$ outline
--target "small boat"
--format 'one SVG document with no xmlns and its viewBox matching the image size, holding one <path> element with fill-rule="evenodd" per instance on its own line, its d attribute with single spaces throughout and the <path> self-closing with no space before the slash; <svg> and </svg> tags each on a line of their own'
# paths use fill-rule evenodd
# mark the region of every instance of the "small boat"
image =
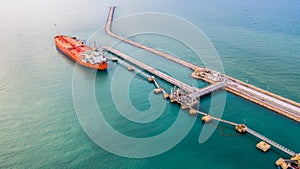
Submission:
<svg viewBox="0 0 300 169">
<path fill-rule="evenodd" d="M 71 37 L 63 35 L 56 35 L 54 39 L 56 47 L 59 51 L 75 62 L 76 62 L 82 66 L 93 69 L 102 70 L 106 70 L 108 65 L 106 57 L 104 55 L 103 51 L 97 50 L 99 49 L 94 49 L 86 45 L 84 41 L 79 39 L 75 37 Z"/>
</svg>

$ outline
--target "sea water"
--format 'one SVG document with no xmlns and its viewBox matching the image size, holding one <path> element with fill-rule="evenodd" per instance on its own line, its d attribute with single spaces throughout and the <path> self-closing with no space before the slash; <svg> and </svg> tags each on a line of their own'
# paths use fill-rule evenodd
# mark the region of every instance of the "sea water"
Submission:
<svg viewBox="0 0 300 169">
<path fill-rule="evenodd" d="M 204 87 L 207 83 L 194 81 L 189 78 L 190 70 L 154 55 L 113 39 L 105 34 L 103 29 L 110 5 L 117 5 L 115 19 L 141 12 L 162 12 L 183 18 L 197 27 L 209 38 L 219 54 L 226 74 L 295 101 L 300 102 L 299 88 L 300 76 L 300 19 L 298 14 L 300 4 L 297 0 L 283 1 L 238 1 L 234 0 L 224 1 L 198 1 L 194 0 L 181 2 L 169 1 L 129 1 L 95 1 L 89 0 L 41 1 L 35 0 L 23 1 L 1 1 L 0 29 L 1 33 L 0 80 L 0 168 L 192 168 L 211 169 L 220 168 L 225 169 L 250 168 L 264 169 L 275 168 L 274 163 L 279 157 L 290 158 L 274 148 L 264 154 L 254 147 L 260 140 L 248 134 L 244 135 L 237 134 L 232 127 L 220 123 L 209 139 L 200 145 L 198 139 L 203 126 L 200 118 L 190 117 L 186 111 L 186 118 L 197 118 L 189 133 L 174 147 L 164 153 L 146 158 L 131 158 L 116 155 L 105 150 L 99 146 L 87 135 L 78 118 L 74 106 L 72 85 L 76 65 L 56 50 L 52 38 L 59 32 L 68 35 L 76 35 L 81 38 L 88 39 L 95 33 L 104 44 L 114 44 L 117 49 L 193 86 Z M 149 123 L 135 123 L 125 118 L 118 112 L 112 92 L 116 88 L 129 91 L 127 99 L 137 111 L 144 112 L 151 108 L 149 97 L 155 87 L 143 77 L 129 72 L 117 63 L 109 62 L 108 70 L 104 72 L 97 72 L 94 79 L 95 97 L 102 114 L 110 125 L 119 132 L 132 137 L 141 138 L 155 136 L 169 129 L 175 121 L 180 112 L 180 106 L 171 104 L 157 96 L 157 100 L 166 106 L 159 118 Z M 273 112 L 230 93 L 226 93 L 226 104 L 222 118 L 239 123 L 246 123 L 246 125 L 296 152 L 300 151 L 299 139 L 300 135 L 299 124 Z M 155 34 L 143 33 L 129 38 L 166 51 L 195 64 L 203 65 L 197 56 L 182 43 L 171 37 L 159 36 Z M 112 29 L 116 32 L 129 37 L 128 30 L 135 29 L 134 25 L 123 25 L 116 23 Z M 212 96 L 201 97 L 200 110 L 208 113 Z M 81 68 L 79 73 L 85 81 L 91 80 L 87 69 Z M 122 75 L 131 78 L 129 87 L 117 81 Z M 173 86 L 159 79 L 159 83 L 169 92 Z M 136 145 L 130 145 L 124 149 L 132 150 Z M 84 98 L 85 92 L 75 91 Z M 84 101 L 87 105 L 92 99 Z"/>
</svg>

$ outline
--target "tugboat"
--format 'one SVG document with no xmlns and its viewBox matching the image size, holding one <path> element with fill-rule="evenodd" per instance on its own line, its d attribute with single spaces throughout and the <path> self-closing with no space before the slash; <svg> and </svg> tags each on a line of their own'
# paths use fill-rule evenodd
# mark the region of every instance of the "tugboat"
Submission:
<svg viewBox="0 0 300 169">
<path fill-rule="evenodd" d="M 63 35 L 56 35 L 54 39 L 56 47 L 59 51 L 75 62 L 76 62 L 82 66 L 93 69 L 102 70 L 106 70 L 108 65 L 106 57 L 104 55 L 103 51 L 99 51 L 98 49 L 94 49 L 90 47 L 85 44 L 85 41 L 79 39 L 75 37 L 71 37 Z"/>
</svg>

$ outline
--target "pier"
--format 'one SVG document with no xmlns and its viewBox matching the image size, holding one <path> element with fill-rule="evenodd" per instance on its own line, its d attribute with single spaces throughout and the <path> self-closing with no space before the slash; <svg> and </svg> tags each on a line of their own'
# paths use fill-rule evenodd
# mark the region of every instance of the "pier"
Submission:
<svg viewBox="0 0 300 169">
<path fill-rule="evenodd" d="M 202 88 L 195 93 L 194 92 L 193 98 L 200 98 L 200 97 L 213 92 L 220 89 L 224 88 L 226 86 L 226 82 L 224 81 L 220 81 L 222 82 L 218 82 L 214 84 L 209 85 L 209 86 Z"/>
<path fill-rule="evenodd" d="M 101 48 L 112 53 L 127 61 L 150 73 L 172 84 L 181 88 L 186 91 L 191 93 L 191 92 L 199 90 L 196 88 L 192 87 L 187 84 L 186 84 L 159 71 L 129 56 L 113 48 L 108 46 L 105 46 Z"/>
<path fill-rule="evenodd" d="M 230 92 L 279 113 L 300 123 L 300 104 L 251 85 L 233 78 L 211 69 L 201 67 L 182 60 L 176 57 L 158 50 L 149 47 L 118 35 L 111 31 L 114 11 L 116 7 L 110 7 L 110 9 L 105 30 L 107 34 L 122 41 L 172 61 L 190 69 L 193 71 L 191 77 L 211 83 L 209 86 L 199 89 L 191 86 L 165 74 L 113 48 L 108 46 L 101 47 L 102 49 L 111 53 L 121 58 L 125 61 L 136 66 L 145 71 L 168 82 L 173 85 L 180 88 L 175 91 L 170 93 L 170 101 L 172 102 L 176 101 L 177 103 L 181 104 L 181 108 L 188 109 L 191 115 L 200 115 L 206 118 L 204 122 L 208 122 L 212 119 L 233 126 L 235 126 L 237 131 L 243 133 L 247 132 L 248 133 L 269 144 L 294 158 L 300 155 L 278 143 L 247 127 L 245 124 L 238 124 L 230 121 L 215 117 L 203 112 L 201 112 L 193 108 L 193 104 L 185 104 L 188 103 L 194 103 L 193 100 L 199 98 L 204 95 L 208 94 L 220 89 L 225 89 Z M 148 80 L 154 82 L 157 89 L 161 89 L 154 77 L 144 73 Z M 180 96 L 185 95 L 185 100 L 178 99 L 178 92 Z M 166 92 L 162 89 L 165 98 Z M 180 93 L 182 89 L 184 92 Z"/>
<path fill-rule="evenodd" d="M 251 129 L 247 127 L 246 131 L 256 137 L 260 139 L 282 151 L 291 156 L 293 156 L 297 154 L 293 151 L 285 147 L 270 139 L 266 137 Z"/>
<path fill-rule="evenodd" d="M 186 67 L 193 69 L 193 70 L 197 68 L 198 66 L 188 62 L 182 60 L 171 55 L 158 50 L 154 49 L 142 44 L 136 42 L 124 37 L 118 35 L 112 32 L 112 24 L 115 7 L 113 6 L 114 7 L 110 7 L 109 16 L 108 14 L 107 22 L 105 28 L 105 32 L 109 35 L 120 40 L 125 42 L 129 44 L 152 53 L 163 57 L 167 59 L 180 64 Z"/>
<path fill-rule="evenodd" d="M 269 144 L 285 153 L 291 156 L 292 157 L 296 155 L 297 155 L 297 153 L 289 149 L 278 143 L 255 131 L 246 126 L 245 131 L 261 140 Z M 220 122 L 234 126 L 238 126 L 239 124 L 229 121 L 223 119 L 217 118 L 213 116 L 210 116 L 208 114 L 198 111 L 196 111 L 197 113 L 205 116 L 209 116 L 209 117 Z"/>
<path fill-rule="evenodd" d="M 118 35 L 112 32 L 112 26 L 113 18 L 115 7 L 110 7 L 109 13 L 106 24 L 105 28 L 105 32 L 109 35 L 122 41 L 157 55 L 172 61 L 183 66 L 195 71 L 190 75 L 194 78 L 203 80 L 210 83 L 217 83 L 221 81 L 226 80 L 227 84 L 224 89 L 234 94 L 244 98 L 257 104 L 274 111 L 294 120 L 300 123 L 300 104 L 291 100 L 282 97 L 259 88 L 223 74 L 210 69 L 201 67 L 196 65 L 182 60 L 176 57 L 158 50 L 136 42 L 126 38 Z"/>
<path fill-rule="evenodd" d="M 156 76 L 178 87 L 179 87 L 190 94 L 193 99 L 196 99 L 204 95 L 208 94 L 224 87 L 225 86 L 225 82 L 221 82 L 207 86 L 208 87 L 201 88 L 199 89 L 191 86 L 172 77 L 164 73 L 159 71 L 154 68 L 143 63 L 119 51 L 113 48 L 108 46 L 103 46 L 102 49 L 111 53 L 118 56 L 119 57 L 136 66 Z M 159 86 L 155 80 L 154 81 L 155 84 L 158 88 Z"/>
<path fill-rule="evenodd" d="M 190 86 L 157 70 L 131 57 L 113 48 L 108 46 L 105 46 L 101 48 L 111 53 L 140 68 L 164 80 L 165 80 L 174 85 L 182 88 L 186 91 L 191 93 L 191 99 L 196 98 L 198 98 L 206 94 L 213 92 L 222 88 L 226 86 L 226 82 L 221 82 L 213 84 L 203 88 L 198 89 Z M 276 148 L 291 156 L 293 156 L 297 154 L 293 151 L 268 138 L 249 128 L 245 126 L 245 131 L 254 136 L 262 140 Z M 207 116 L 212 119 L 220 122 L 234 126 L 236 126 L 241 125 L 230 121 L 215 117 L 203 112 L 193 109 L 193 107 L 189 105 L 184 105 L 190 110 L 190 114 L 194 114 L 192 112 L 203 116 Z M 157 88 L 161 88 L 158 84 L 155 79 L 152 79 L 154 83 Z M 142 73 L 143 76 L 150 78 L 152 78 L 152 76 Z M 166 94 L 166 92 L 162 89 L 163 93 Z"/>
</svg>

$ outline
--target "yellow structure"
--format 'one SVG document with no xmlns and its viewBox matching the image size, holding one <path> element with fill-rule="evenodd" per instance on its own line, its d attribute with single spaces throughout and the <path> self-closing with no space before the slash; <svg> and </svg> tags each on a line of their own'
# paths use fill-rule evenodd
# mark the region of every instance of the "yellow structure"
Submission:
<svg viewBox="0 0 300 169">
<path fill-rule="evenodd" d="M 190 115 L 196 115 L 197 113 L 197 111 L 193 109 L 190 109 L 189 112 Z"/>
<path fill-rule="evenodd" d="M 156 88 L 155 90 L 154 88 L 154 93 L 157 94 L 162 92 L 162 88 Z"/>
<path fill-rule="evenodd" d="M 176 101 L 173 97 L 170 97 L 170 102 L 173 103 Z"/>
<path fill-rule="evenodd" d="M 148 78 L 149 83 L 150 82 L 152 82 L 156 79 L 152 76 Z"/>
<path fill-rule="evenodd" d="M 169 94 L 165 93 L 164 92 L 163 98 L 165 99 L 169 98 Z"/>
<path fill-rule="evenodd" d="M 256 146 L 256 147 L 264 152 L 268 151 L 271 147 L 270 145 L 263 141 L 259 142 Z"/>
<path fill-rule="evenodd" d="M 282 169 L 288 169 L 288 164 L 283 160 L 285 159 L 280 158 L 275 162 L 276 166 L 280 166 L 281 168 Z"/>
<path fill-rule="evenodd" d="M 203 122 L 206 123 L 210 122 L 212 120 L 211 116 L 207 115 L 205 116 L 203 116 L 202 119 Z"/>
<path fill-rule="evenodd" d="M 204 74 L 205 69 L 199 67 L 195 69 L 193 73 L 195 76 L 200 77 L 204 77 L 205 73 Z"/>
<path fill-rule="evenodd" d="M 276 166 L 280 166 L 281 169 L 289 169 L 290 166 L 290 168 L 292 167 L 293 169 L 296 168 L 300 168 L 300 156 L 299 154 L 295 154 L 294 156 L 289 159 L 291 160 L 286 160 L 282 158 L 279 158 L 275 163 Z"/>
<path fill-rule="evenodd" d="M 245 133 L 247 128 L 246 125 L 242 124 L 238 124 L 237 126 L 236 124 L 236 130 L 241 133 Z"/>
<path fill-rule="evenodd" d="M 291 158 L 291 160 L 295 160 L 296 161 L 300 164 L 300 154 L 296 154 L 295 156 Z"/>
<path fill-rule="evenodd" d="M 135 70 L 134 67 L 130 66 L 128 66 L 128 70 L 130 71 L 134 71 Z"/>
<path fill-rule="evenodd" d="M 181 105 L 181 109 L 186 110 L 184 109 L 188 109 L 188 106 L 186 105 Z"/>
<path fill-rule="evenodd" d="M 117 62 L 119 60 L 115 57 L 113 57 L 110 59 L 114 62 Z"/>
</svg>

